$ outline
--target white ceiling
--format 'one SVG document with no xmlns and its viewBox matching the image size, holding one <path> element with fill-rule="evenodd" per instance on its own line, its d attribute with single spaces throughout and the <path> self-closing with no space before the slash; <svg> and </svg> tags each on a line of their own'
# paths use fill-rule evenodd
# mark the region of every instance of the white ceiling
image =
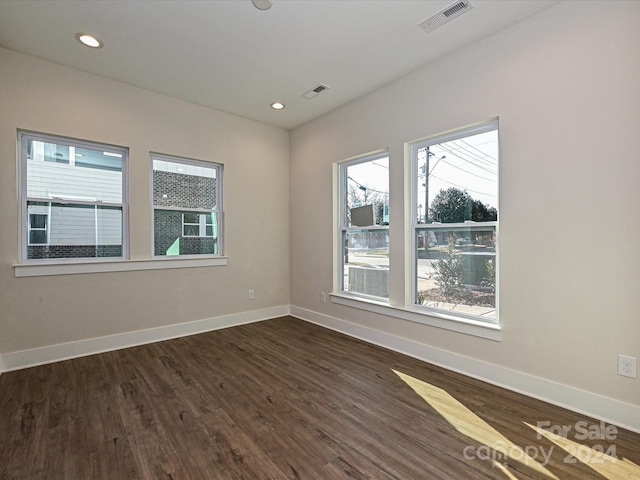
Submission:
<svg viewBox="0 0 640 480">
<path fill-rule="evenodd" d="M 470 0 L 474 8 L 427 35 L 417 24 L 457 0 L 273 0 L 273 7 L 265 12 L 254 8 L 250 0 L 181 0 L 5 1 L 0 1 L 0 46 L 181 99 L 289 129 L 302 124 L 423 66 L 451 52 L 495 33 L 557 3 L 543 0 Z M 73 36 L 78 32 L 92 33 L 104 41 L 104 49 L 93 50 L 79 44 Z M 305 99 L 301 95 L 320 83 L 328 85 L 331 89 L 313 99 Z M 286 103 L 284 111 L 273 111 L 269 105 L 276 100 Z"/>
</svg>

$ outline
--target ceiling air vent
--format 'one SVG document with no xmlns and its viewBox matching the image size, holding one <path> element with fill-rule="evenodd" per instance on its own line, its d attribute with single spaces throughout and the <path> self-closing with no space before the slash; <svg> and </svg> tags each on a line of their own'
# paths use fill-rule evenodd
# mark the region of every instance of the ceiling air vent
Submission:
<svg viewBox="0 0 640 480">
<path fill-rule="evenodd" d="M 467 0 L 462 0 L 442 9 L 442 10 L 431 17 L 418 24 L 424 31 L 428 33 L 473 8 L 473 5 Z"/>
<path fill-rule="evenodd" d="M 305 98 L 310 99 L 311 99 L 331 88 L 326 85 L 322 84 L 320 84 L 308 91 L 301 95 Z"/>
</svg>

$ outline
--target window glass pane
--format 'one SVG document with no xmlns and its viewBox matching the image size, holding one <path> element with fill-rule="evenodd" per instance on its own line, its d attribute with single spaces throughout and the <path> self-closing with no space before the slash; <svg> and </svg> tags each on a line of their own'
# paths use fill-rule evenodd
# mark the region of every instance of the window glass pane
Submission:
<svg viewBox="0 0 640 480">
<path fill-rule="evenodd" d="M 497 220 L 498 170 L 498 130 L 492 131 L 418 148 L 417 155 L 417 186 L 416 207 L 417 223 L 430 223 L 434 222 L 451 223 L 470 221 L 481 222 Z"/>
<path fill-rule="evenodd" d="M 42 152 L 43 160 L 47 162 L 70 164 L 69 147 L 65 145 L 60 145 L 49 143 L 35 142 L 36 144 L 40 143 L 42 145 L 36 145 L 36 149 L 38 152 Z"/>
<path fill-rule="evenodd" d="M 45 230 L 31 230 L 29 233 L 29 244 L 46 244 L 47 242 L 47 235 Z"/>
<path fill-rule="evenodd" d="M 389 224 L 389 156 L 383 155 L 341 165 L 341 203 L 343 207 L 341 223 L 342 249 L 340 253 L 341 277 L 341 290 L 356 294 L 385 298 L 389 297 L 389 237 L 388 230 L 385 226 Z"/>
<path fill-rule="evenodd" d="M 21 172 L 25 173 L 19 186 L 22 203 L 21 221 L 24 243 L 21 248 L 21 261 L 48 259 L 75 259 L 109 257 L 125 258 L 127 253 L 126 236 L 126 164 L 127 150 L 120 147 L 35 133 L 19 132 Z"/>
<path fill-rule="evenodd" d="M 498 217 L 498 132 L 496 123 L 441 137 L 442 141 L 420 144 L 414 149 L 414 240 L 415 249 L 413 253 L 415 273 L 414 281 L 415 301 L 417 305 L 446 311 L 455 315 L 480 318 L 496 323 L 496 269 L 497 265 L 496 232 Z"/>
<path fill-rule="evenodd" d="M 220 255 L 220 241 L 217 227 L 218 201 L 221 196 L 221 175 L 222 164 L 210 163 L 152 154 L 153 176 L 154 230 L 154 256 L 202 255 Z"/>
<path fill-rule="evenodd" d="M 47 215 L 45 214 L 31 214 L 29 215 L 30 223 L 30 227 L 33 229 L 42 229 L 46 228 L 46 223 Z"/>
<path fill-rule="evenodd" d="M 193 255 L 200 254 L 218 254 L 218 238 L 213 235 L 214 231 L 210 228 L 200 224 L 200 215 L 211 217 L 211 214 L 188 212 L 166 209 L 154 209 L 154 255 L 159 256 Z M 184 219 L 195 220 L 194 224 L 183 222 Z"/>
<path fill-rule="evenodd" d="M 163 206 L 211 210 L 216 208 L 217 190 L 217 168 L 153 159 L 153 200 L 155 206 Z"/>
<path fill-rule="evenodd" d="M 491 319 L 495 319 L 496 263 L 496 226 L 473 225 L 468 227 L 437 228 L 423 227 L 416 229 L 417 261 L 417 304 L 464 314 L 476 315 Z"/>
<path fill-rule="evenodd" d="M 199 227 L 200 226 L 196 225 L 185 224 L 183 230 L 183 235 L 186 236 L 198 236 L 199 232 Z"/>
<path fill-rule="evenodd" d="M 47 243 L 43 246 L 33 245 L 27 245 L 27 259 L 105 257 L 122 257 L 122 207 L 116 207 L 96 205 L 77 205 L 52 202 L 28 202 L 27 208 L 29 216 L 44 216 L 43 211 L 48 212 L 48 240 L 46 230 L 30 230 L 29 235 L 30 244 L 39 243 Z"/>
<path fill-rule="evenodd" d="M 371 230 L 363 229 L 361 230 L 348 230 L 343 233 L 344 256 L 343 261 L 343 290 L 351 292 L 380 297 L 388 298 L 389 294 L 389 239 L 388 230 Z"/>
<path fill-rule="evenodd" d="M 349 165 L 345 167 L 346 190 L 345 195 L 345 226 L 355 226 L 388 225 L 389 221 L 388 207 L 389 197 L 388 187 L 389 183 L 389 157 L 384 157 L 373 160 Z"/>
<path fill-rule="evenodd" d="M 123 167 L 122 154 L 117 154 L 84 148 L 79 150 L 71 146 L 40 142 L 32 140 L 31 157 L 27 159 L 27 196 L 31 198 L 48 198 L 87 202 L 122 203 Z M 56 158 L 64 160 L 50 160 Z"/>
<path fill-rule="evenodd" d="M 186 224 L 199 224 L 199 214 L 197 213 L 184 213 L 183 216 L 183 222 Z"/>
<path fill-rule="evenodd" d="M 75 165 L 78 166 L 88 168 L 115 171 L 122 171 L 123 160 L 121 154 L 87 149 L 85 148 L 77 148 L 75 151 Z"/>
</svg>

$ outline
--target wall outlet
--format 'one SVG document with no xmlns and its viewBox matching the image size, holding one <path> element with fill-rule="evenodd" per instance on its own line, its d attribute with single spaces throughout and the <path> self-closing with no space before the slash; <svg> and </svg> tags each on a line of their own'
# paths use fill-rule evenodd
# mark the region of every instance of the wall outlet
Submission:
<svg viewBox="0 0 640 480">
<path fill-rule="evenodd" d="M 623 355 L 618 355 L 618 374 L 622 376 L 633 378 L 637 378 L 637 358 Z"/>
<path fill-rule="evenodd" d="M 325 292 L 321 292 L 320 295 L 320 299 L 321 303 L 326 303 L 326 294 Z"/>
<path fill-rule="evenodd" d="M 254 291 L 255 290 L 252 289 L 248 290 L 248 299 L 250 300 L 254 300 L 255 296 Z"/>
</svg>

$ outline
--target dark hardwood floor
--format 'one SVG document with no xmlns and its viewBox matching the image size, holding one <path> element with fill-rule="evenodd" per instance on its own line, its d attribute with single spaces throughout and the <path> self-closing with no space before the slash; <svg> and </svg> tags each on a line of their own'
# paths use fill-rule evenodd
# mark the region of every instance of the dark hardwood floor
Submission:
<svg viewBox="0 0 640 480">
<path fill-rule="evenodd" d="M 272 320 L 3 374 L 0 378 L 0 480 L 56 479 L 73 480 L 102 479 L 234 479 L 405 479 L 605 479 L 640 478 L 640 435 L 617 428 L 597 438 L 580 439 L 585 430 L 599 428 L 600 422 L 342 335 L 290 317 Z M 550 426 L 571 426 L 571 431 L 555 442 L 530 428 L 544 421 Z M 559 444 L 566 439 L 586 446 L 562 448 Z M 597 456 L 602 451 L 615 455 L 619 460 Z"/>
</svg>

